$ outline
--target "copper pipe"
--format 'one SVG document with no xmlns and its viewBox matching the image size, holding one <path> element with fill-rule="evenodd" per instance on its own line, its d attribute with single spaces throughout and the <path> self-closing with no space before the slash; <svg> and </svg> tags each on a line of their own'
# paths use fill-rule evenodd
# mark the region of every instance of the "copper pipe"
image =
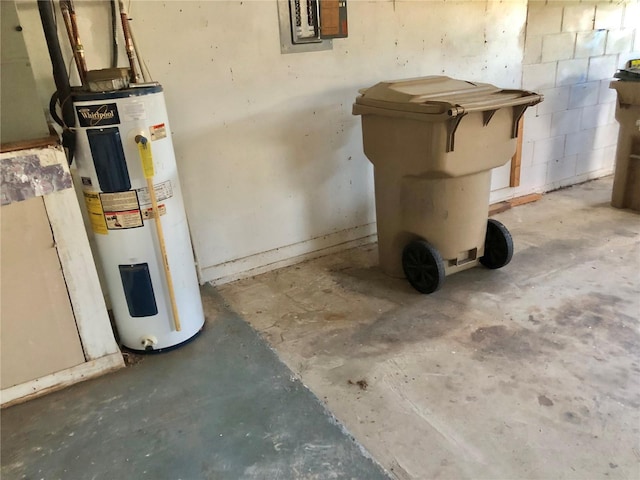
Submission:
<svg viewBox="0 0 640 480">
<path fill-rule="evenodd" d="M 131 83 L 140 83 L 141 76 L 136 65 L 137 59 L 135 49 L 129 27 L 129 19 L 123 1 L 119 0 L 119 4 L 120 14 L 125 42 L 125 46 L 130 66 L 130 79 Z"/>
<path fill-rule="evenodd" d="M 76 50 L 81 63 L 82 68 L 86 76 L 87 69 L 84 51 L 84 48 L 80 39 L 77 23 L 76 15 L 74 10 L 70 10 L 70 16 L 72 28 L 76 44 Z"/>
<path fill-rule="evenodd" d="M 80 79 L 83 86 L 86 82 L 87 67 L 84 52 L 84 48 L 80 40 L 79 32 L 77 26 L 77 22 L 75 12 L 72 4 L 70 0 L 60 0 L 60 6 L 67 31 Z"/>
<path fill-rule="evenodd" d="M 130 27 L 129 31 L 134 49 L 136 53 L 136 57 L 141 71 L 144 82 L 151 82 L 152 79 L 148 70 L 144 64 L 143 66 L 142 58 L 136 42 L 134 34 L 132 29 Z M 131 19 L 128 20 L 131 21 Z"/>
</svg>

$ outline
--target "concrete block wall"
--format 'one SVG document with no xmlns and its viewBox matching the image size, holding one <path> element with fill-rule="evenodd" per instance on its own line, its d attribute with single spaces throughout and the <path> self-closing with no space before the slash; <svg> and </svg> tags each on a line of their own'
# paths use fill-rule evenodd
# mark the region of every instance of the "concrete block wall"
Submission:
<svg viewBox="0 0 640 480">
<path fill-rule="evenodd" d="M 528 110 L 525 116 L 521 184 L 514 194 L 522 194 L 534 191 L 547 191 L 612 173 L 614 164 L 617 140 L 618 126 L 614 117 L 616 94 L 608 86 L 614 74 L 629 58 L 640 57 L 640 6 L 639 2 L 554 2 L 530 1 L 528 8 L 523 64 L 523 87 L 544 94 L 544 102 Z"/>
</svg>

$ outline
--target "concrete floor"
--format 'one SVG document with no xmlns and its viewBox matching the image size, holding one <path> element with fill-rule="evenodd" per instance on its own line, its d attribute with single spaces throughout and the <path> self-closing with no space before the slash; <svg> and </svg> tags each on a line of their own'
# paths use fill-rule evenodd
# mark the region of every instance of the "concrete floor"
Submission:
<svg viewBox="0 0 640 480">
<path fill-rule="evenodd" d="M 405 281 L 386 277 L 377 269 L 376 245 L 362 247 L 219 287 L 202 289 L 208 325 L 196 341 L 168 354 L 149 356 L 123 371 L 2 411 L 2 478 L 307 479 L 347 478 L 373 480 L 386 475 L 367 455 L 367 451 L 396 479 L 545 479 L 640 478 L 640 216 L 610 207 L 611 178 L 548 194 L 539 202 L 513 209 L 496 216 L 510 228 L 517 246 L 512 264 L 498 271 L 477 268 L 448 277 L 442 290 L 430 296 L 418 295 Z M 323 401 L 342 426 L 319 403 Z"/>
<path fill-rule="evenodd" d="M 211 321 L 194 341 L 172 352 L 142 357 L 142 361 L 126 369 L 2 411 L 1 426 L 1 479 L 124 480 L 159 479 L 268 480 L 385 479 L 386 474 L 335 420 L 244 321 L 224 307 L 214 291 L 205 287 L 205 307 Z"/>
<path fill-rule="evenodd" d="M 270 343 L 285 362 L 380 463 L 397 479 L 545 479 L 640 478 L 640 217 L 635 213 L 609 207 L 612 180 L 608 178 L 545 195 L 540 201 L 496 215 L 511 230 L 517 248 L 512 263 L 497 271 L 477 268 L 448 277 L 442 290 L 430 296 L 419 295 L 403 280 L 388 278 L 378 270 L 376 245 L 362 247 L 217 288 L 220 295 Z"/>
</svg>

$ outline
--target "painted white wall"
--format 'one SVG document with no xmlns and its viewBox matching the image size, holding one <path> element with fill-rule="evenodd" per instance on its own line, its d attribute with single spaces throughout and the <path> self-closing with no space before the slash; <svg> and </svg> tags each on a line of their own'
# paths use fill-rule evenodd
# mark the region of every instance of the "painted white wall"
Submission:
<svg viewBox="0 0 640 480">
<path fill-rule="evenodd" d="M 334 40 L 332 51 L 289 54 L 280 54 L 277 0 L 239 1 L 200 1 L 132 2 L 130 8 L 135 36 L 155 80 L 163 83 L 191 231 L 202 281 L 222 281 L 281 264 L 288 259 L 375 233 L 375 222 L 372 168 L 362 152 L 360 119 L 351 115 L 351 107 L 358 90 L 381 80 L 438 74 L 518 88 L 521 82 L 526 1 L 349 1 L 349 38 Z M 90 69 L 108 67 L 109 58 L 108 3 L 75 2 Z M 20 0 L 19 12 L 29 31 L 28 45 L 44 103 L 53 89 L 49 63 L 34 1 Z M 504 171 L 494 181 L 504 183 Z M 120 65 L 126 65 L 126 57 L 121 55 Z"/>
</svg>

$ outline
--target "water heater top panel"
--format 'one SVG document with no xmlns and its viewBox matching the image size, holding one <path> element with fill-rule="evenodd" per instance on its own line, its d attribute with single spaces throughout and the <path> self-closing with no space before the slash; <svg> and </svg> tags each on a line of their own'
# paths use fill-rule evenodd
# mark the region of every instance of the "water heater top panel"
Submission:
<svg viewBox="0 0 640 480">
<path fill-rule="evenodd" d="M 109 100 L 147 95 L 164 91 L 162 87 L 159 83 L 154 83 L 152 84 L 146 84 L 139 86 L 135 86 L 125 89 L 106 92 L 88 92 L 79 90 L 72 92 L 73 102 L 79 102 L 94 101 Z"/>
</svg>

